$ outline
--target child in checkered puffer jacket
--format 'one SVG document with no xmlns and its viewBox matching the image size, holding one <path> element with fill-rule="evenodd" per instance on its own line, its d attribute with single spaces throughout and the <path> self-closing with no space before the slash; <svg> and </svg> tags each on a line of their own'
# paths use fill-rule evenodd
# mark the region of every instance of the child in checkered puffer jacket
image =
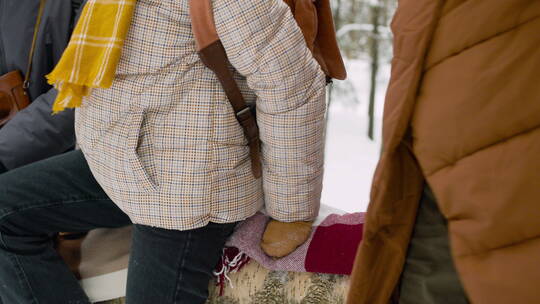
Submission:
<svg viewBox="0 0 540 304">
<path fill-rule="evenodd" d="M 263 178 L 253 177 L 246 139 L 223 90 L 215 75 L 204 66 L 197 55 L 187 0 L 138 0 L 113 83 L 109 89 L 94 89 L 76 112 L 76 134 L 82 151 L 76 151 L 29 166 L 0 177 L 0 206 L 6 215 L 0 223 L 1 244 L 0 251 L 0 296 L 4 302 L 87 303 L 87 299 L 76 280 L 55 253 L 49 241 L 49 234 L 59 231 L 84 231 L 99 227 L 119 227 L 134 223 L 132 252 L 130 260 L 127 290 L 127 303 L 203 303 L 207 296 L 208 281 L 223 245 L 236 223 L 252 215 L 265 206 L 274 221 L 269 224 L 262 245 L 266 252 L 277 257 L 284 256 L 306 240 L 319 208 L 323 168 L 323 135 L 326 77 L 311 53 L 287 5 L 280 0 L 211 0 L 217 31 L 234 70 L 234 75 L 246 100 L 256 104 L 262 149 Z M 52 274 L 56 280 L 44 280 Z M 47 181 L 37 185 L 36 180 Z"/>
</svg>

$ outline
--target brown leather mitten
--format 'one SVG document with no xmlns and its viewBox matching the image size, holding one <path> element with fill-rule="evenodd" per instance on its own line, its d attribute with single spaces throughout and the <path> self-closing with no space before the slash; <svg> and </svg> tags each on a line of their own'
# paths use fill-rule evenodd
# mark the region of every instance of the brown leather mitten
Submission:
<svg viewBox="0 0 540 304">
<path fill-rule="evenodd" d="M 267 225 L 260 245 L 263 251 L 268 255 L 272 257 L 279 258 L 286 256 L 292 252 L 301 245 L 309 238 L 312 228 L 312 221 L 308 222 L 297 222 L 287 223 L 274 220 L 270 220 Z"/>
</svg>

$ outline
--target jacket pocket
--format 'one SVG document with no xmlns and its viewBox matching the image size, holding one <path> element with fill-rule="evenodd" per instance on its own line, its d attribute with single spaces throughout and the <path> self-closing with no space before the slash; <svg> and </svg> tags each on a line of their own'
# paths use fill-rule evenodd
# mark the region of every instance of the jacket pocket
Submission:
<svg viewBox="0 0 540 304">
<path fill-rule="evenodd" d="M 128 174 L 132 176 L 135 182 L 139 183 L 143 189 L 150 192 L 157 191 L 158 187 L 157 183 L 152 178 L 148 172 L 148 168 L 142 161 L 138 151 L 139 149 L 140 135 L 144 119 L 144 114 L 141 110 L 136 112 L 131 115 L 131 123 L 129 123 L 129 127 L 126 151 L 126 163 L 129 167 L 127 168 Z"/>
</svg>

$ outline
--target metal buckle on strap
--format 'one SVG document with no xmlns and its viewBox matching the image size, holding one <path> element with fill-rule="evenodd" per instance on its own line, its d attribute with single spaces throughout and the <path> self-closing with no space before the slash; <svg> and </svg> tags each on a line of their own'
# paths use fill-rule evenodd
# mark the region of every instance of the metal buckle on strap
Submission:
<svg viewBox="0 0 540 304">
<path fill-rule="evenodd" d="M 238 117 L 245 113 L 250 111 L 251 109 L 249 107 L 245 107 L 245 108 L 236 113 L 237 118 Z"/>
</svg>

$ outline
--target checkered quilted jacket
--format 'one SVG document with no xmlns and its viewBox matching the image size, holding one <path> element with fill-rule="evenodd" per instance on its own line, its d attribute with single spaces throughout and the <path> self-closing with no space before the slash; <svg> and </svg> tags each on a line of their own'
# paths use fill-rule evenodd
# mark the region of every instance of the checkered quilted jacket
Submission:
<svg viewBox="0 0 540 304">
<path fill-rule="evenodd" d="M 113 85 L 110 89 L 95 89 L 76 113 L 77 139 L 97 180 L 111 198 L 136 223 L 170 229 L 185 230 L 205 226 L 209 221 L 220 223 L 239 221 L 251 216 L 265 205 L 270 215 L 277 220 L 292 221 L 313 219 L 318 212 L 323 170 L 323 118 L 325 111 L 325 76 L 307 48 L 302 35 L 286 5 L 282 0 L 213 0 L 216 26 L 246 100 L 256 103 L 262 145 L 263 177 L 257 180 L 252 175 L 247 142 L 216 76 L 202 64 L 197 54 L 191 27 L 187 0 L 139 0 Z"/>
</svg>

